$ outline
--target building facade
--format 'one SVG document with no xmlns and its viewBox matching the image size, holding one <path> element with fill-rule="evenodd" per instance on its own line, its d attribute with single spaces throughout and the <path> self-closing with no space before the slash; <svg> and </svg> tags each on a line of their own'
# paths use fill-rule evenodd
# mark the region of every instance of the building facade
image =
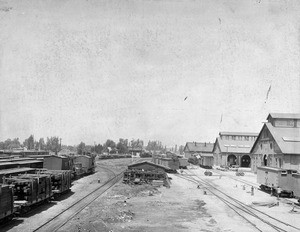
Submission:
<svg viewBox="0 0 300 232">
<path fill-rule="evenodd" d="M 258 135 L 257 133 L 241 132 L 219 132 L 219 136 L 214 144 L 213 150 L 214 160 L 214 164 L 218 166 L 228 166 L 237 165 L 241 167 L 250 167 L 251 165 L 250 151 Z"/>
<path fill-rule="evenodd" d="M 263 166 L 281 168 L 295 170 L 300 171 L 300 114 L 286 114 L 270 113 L 267 118 L 267 122 L 263 126 L 256 141 L 255 142 L 251 150 L 251 157 L 252 163 L 251 168 L 253 172 L 257 173 L 257 167 Z"/>
<path fill-rule="evenodd" d="M 214 145 L 214 143 L 210 143 L 202 142 L 201 143 L 195 142 L 187 142 L 183 150 L 184 156 L 187 158 L 195 157 L 197 156 L 201 156 L 201 154 L 211 154 L 212 156 L 212 152 Z"/>
</svg>

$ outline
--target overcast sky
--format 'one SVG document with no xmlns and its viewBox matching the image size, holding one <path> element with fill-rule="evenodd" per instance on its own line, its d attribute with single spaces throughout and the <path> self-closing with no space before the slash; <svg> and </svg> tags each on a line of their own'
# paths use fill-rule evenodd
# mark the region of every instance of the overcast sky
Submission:
<svg viewBox="0 0 300 232">
<path fill-rule="evenodd" d="M 220 131 L 236 131 L 259 132 L 269 112 L 300 112 L 300 1 L 275 1 L 253 0 L 245 1 L 131 0 L 126 1 L 120 0 L 111 1 L 85 0 L 68 1 L 64 0 L 14 1 L 2 0 L 0 7 L 0 140 L 17 137 L 22 141 L 32 133 L 37 138 L 51 136 L 61 136 L 63 144 L 75 145 L 82 141 L 88 144 L 102 143 L 108 138 L 116 140 L 120 138 L 151 140 L 160 140 L 168 146 L 179 144 L 183 145 L 186 141 L 213 142 Z"/>
</svg>

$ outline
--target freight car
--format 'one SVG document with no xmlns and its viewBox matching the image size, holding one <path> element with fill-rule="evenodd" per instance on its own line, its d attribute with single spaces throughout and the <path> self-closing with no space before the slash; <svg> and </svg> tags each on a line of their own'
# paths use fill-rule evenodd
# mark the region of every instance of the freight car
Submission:
<svg viewBox="0 0 300 232">
<path fill-rule="evenodd" d="M 1 185 L 0 183 L 0 223 L 7 221 L 12 219 L 16 208 L 14 207 L 13 200 L 13 190 L 11 186 L 7 185 Z"/>
<path fill-rule="evenodd" d="M 260 185 L 260 188 L 265 191 L 269 191 L 276 195 L 283 196 L 294 197 L 300 198 L 300 174 L 295 170 L 282 169 L 282 168 L 269 167 L 263 166 L 265 167 L 257 167 L 257 181 Z"/>
<path fill-rule="evenodd" d="M 49 175 L 51 180 L 52 191 L 54 195 L 54 197 L 56 197 L 60 195 L 69 191 L 70 191 L 71 185 L 72 171 L 68 170 L 48 170 L 45 169 L 41 170 L 37 170 L 37 172 L 38 174 L 42 174 Z"/>
<path fill-rule="evenodd" d="M 43 160 L 38 160 L 32 159 L 34 160 L 24 160 L 12 161 L 0 162 L 0 170 L 6 169 L 19 168 L 23 167 L 34 168 L 43 168 Z"/>
<path fill-rule="evenodd" d="M 182 169 L 187 169 L 187 167 L 189 164 L 188 159 L 183 157 L 178 157 L 179 163 L 179 168 Z"/>
<path fill-rule="evenodd" d="M 94 173 L 95 169 L 95 158 L 91 156 L 83 155 L 78 155 L 74 157 L 74 164 L 82 164 L 81 165 L 83 175 L 84 174 L 89 174 Z M 78 165 L 76 166 L 79 167 Z"/>
<path fill-rule="evenodd" d="M 200 155 L 199 160 L 198 162 L 200 167 L 208 169 L 212 169 L 213 165 L 214 165 L 214 161 L 213 154 L 208 153 L 208 154 L 203 153 L 203 154 Z"/>
<path fill-rule="evenodd" d="M 19 213 L 23 213 L 29 211 L 31 207 L 43 202 L 49 201 L 53 195 L 51 181 L 49 175 L 41 174 L 24 174 L 15 177 L 9 178 L 4 178 L 4 184 L 8 184 L 13 186 L 14 196 L 14 205 L 20 207 Z"/>
<path fill-rule="evenodd" d="M 73 168 L 73 163 L 74 157 L 60 156 L 53 155 L 51 156 L 44 157 L 44 162 L 43 167 L 44 169 L 53 170 L 72 170 Z"/>
<path fill-rule="evenodd" d="M 180 164 L 178 156 L 171 154 L 173 155 L 167 154 L 169 155 L 163 154 L 159 154 L 161 155 L 153 155 L 152 157 L 152 161 L 153 163 L 167 167 L 172 171 L 170 172 L 175 172 L 180 168 Z"/>
<path fill-rule="evenodd" d="M 18 168 L 8 169 L 0 170 L 0 183 L 3 183 L 3 178 L 5 177 L 9 178 L 8 177 L 18 176 L 20 174 L 28 174 L 32 173 L 31 174 L 35 173 L 35 169 L 34 168 L 30 168 L 24 167 L 22 168 Z"/>
</svg>

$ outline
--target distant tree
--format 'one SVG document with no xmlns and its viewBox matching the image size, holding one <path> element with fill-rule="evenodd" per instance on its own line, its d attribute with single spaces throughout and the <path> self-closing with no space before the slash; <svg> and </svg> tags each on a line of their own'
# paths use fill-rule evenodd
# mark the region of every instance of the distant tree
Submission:
<svg viewBox="0 0 300 232">
<path fill-rule="evenodd" d="M 125 154 L 128 153 L 128 139 L 124 139 L 120 138 L 118 143 L 116 147 L 119 153 Z"/>
<path fill-rule="evenodd" d="M 2 149 L 8 149 L 10 150 L 15 148 L 19 148 L 21 144 L 20 145 L 19 138 L 14 138 L 13 140 L 9 139 L 5 140 L 2 144 L 2 146 L 1 144 Z"/>
<path fill-rule="evenodd" d="M 96 154 L 101 154 L 103 150 L 103 146 L 100 144 L 96 145 L 95 144 L 94 152 L 98 153 Z"/>
<path fill-rule="evenodd" d="M 5 148 L 4 149 L 5 145 L 4 147 L 4 142 L 0 142 L 0 150 L 4 150 Z"/>
<path fill-rule="evenodd" d="M 53 136 L 55 137 L 47 137 L 46 148 L 46 150 L 48 150 L 52 151 L 56 153 L 59 151 L 60 151 L 60 141 L 59 137 Z"/>
<path fill-rule="evenodd" d="M 166 147 L 162 145 L 163 144 L 159 141 L 149 141 L 147 147 L 146 145 L 146 150 L 156 153 L 154 152 L 160 152 L 162 153 L 166 151 Z"/>
<path fill-rule="evenodd" d="M 179 147 L 179 153 L 182 154 L 183 154 L 184 147 L 185 146 L 181 145 Z"/>
<path fill-rule="evenodd" d="M 46 149 L 46 145 L 44 141 L 44 138 L 40 138 L 38 143 L 40 151 L 41 150 L 45 150 Z"/>
<path fill-rule="evenodd" d="M 29 138 L 25 139 L 25 142 L 24 140 L 23 144 L 28 150 L 34 149 L 35 147 L 34 136 L 32 135 L 30 135 Z"/>
<path fill-rule="evenodd" d="M 83 154 L 85 151 L 85 144 L 86 143 L 82 142 L 77 146 L 77 153 L 79 154 Z"/>
<path fill-rule="evenodd" d="M 116 144 L 113 140 L 107 139 L 107 140 L 103 146 L 104 147 L 103 150 L 104 151 L 111 153 L 111 154 L 116 153 Z"/>
<path fill-rule="evenodd" d="M 144 144 L 143 140 L 138 139 L 136 140 L 133 139 L 131 142 L 130 147 L 134 148 L 138 148 L 142 149 L 144 145 Z"/>
</svg>

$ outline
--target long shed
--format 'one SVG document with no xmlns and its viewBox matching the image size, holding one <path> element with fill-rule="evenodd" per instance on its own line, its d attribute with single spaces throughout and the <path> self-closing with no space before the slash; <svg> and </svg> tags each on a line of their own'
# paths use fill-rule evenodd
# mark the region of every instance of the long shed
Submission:
<svg viewBox="0 0 300 232">
<path fill-rule="evenodd" d="M 171 171 L 173 170 L 169 168 L 164 166 L 160 165 L 147 161 L 143 161 L 143 162 L 136 163 L 134 164 L 128 165 L 128 169 L 132 170 L 132 169 L 148 171 L 152 171 L 167 172 Z"/>
</svg>

